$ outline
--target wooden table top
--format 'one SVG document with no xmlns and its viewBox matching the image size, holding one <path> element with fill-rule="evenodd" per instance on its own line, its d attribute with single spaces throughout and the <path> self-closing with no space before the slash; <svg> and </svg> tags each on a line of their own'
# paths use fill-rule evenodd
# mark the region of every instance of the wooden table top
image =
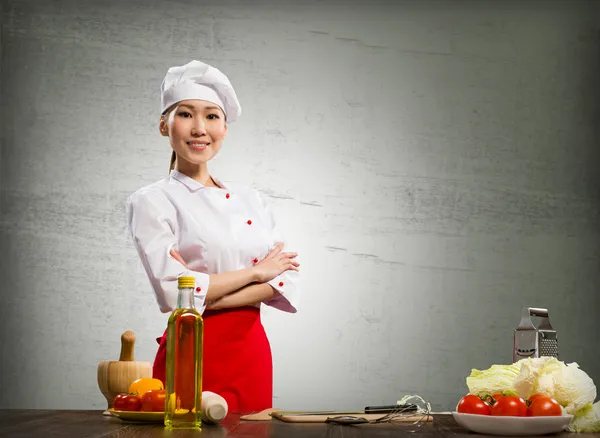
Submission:
<svg viewBox="0 0 600 438">
<path fill-rule="evenodd" d="M 434 422 L 424 423 L 416 432 L 411 432 L 410 426 L 403 426 L 387 424 L 348 425 L 287 423 L 277 420 L 262 422 L 240 421 L 240 415 L 229 414 L 219 426 L 204 425 L 201 432 L 187 430 L 167 431 L 161 423 L 128 423 L 114 417 L 103 416 L 102 411 L 70 410 L 25 410 L 8 409 L 0 411 L 0 436 L 15 438 L 59 437 L 74 438 L 142 437 L 146 438 L 161 437 L 184 437 L 201 436 L 205 438 L 239 437 L 300 438 L 322 437 L 327 438 L 390 437 L 450 437 L 485 437 L 466 431 L 457 425 L 451 415 L 434 415 Z M 600 433 L 586 434 L 576 434 L 563 433 L 553 436 L 576 438 L 600 438 Z"/>
</svg>

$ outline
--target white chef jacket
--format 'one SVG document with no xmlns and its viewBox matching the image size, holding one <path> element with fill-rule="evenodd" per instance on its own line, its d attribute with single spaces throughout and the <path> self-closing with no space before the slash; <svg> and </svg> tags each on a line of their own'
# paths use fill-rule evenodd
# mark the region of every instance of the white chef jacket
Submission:
<svg viewBox="0 0 600 438">
<path fill-rule="evenodd" d="M 126 207 L 129 227 L 134 243 L 154 291 L 160 309 L 164 314 L 171 311 L 177 306 L 178 288 L 177 277 L 184 274 L 195 277 L 196 286 L 194 294 L 196 308 L 202 313 L 206 307 L 205 299 L 209 284 L 209 274 L 223 273 L 249 267 L 261 260 L 282 240 L 270 208 L 258 191 L 242 185 L 214 180 L 219 187 L 207 187 L 174 169 L 168 177 L 140 189 L 128 198 Z M 297 288 L 298 276 L 297 271 L 287 271 L 268 282 L 280 295 L 266 301 L 265 304 L 295 314 L 299 296 Z M 171 249 L 177 249 L 191 270 L 188 270 L 169 254 Z M 290 252 L 290 248 L 284 246 L 283 251 Z"/>
</svg>

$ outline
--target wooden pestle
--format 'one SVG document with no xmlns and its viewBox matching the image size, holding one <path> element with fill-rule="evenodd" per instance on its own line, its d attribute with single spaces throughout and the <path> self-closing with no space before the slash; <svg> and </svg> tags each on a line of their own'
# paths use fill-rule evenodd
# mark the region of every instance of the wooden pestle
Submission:
<svg viewBox="0 0 600 438">
<path fill-rule="evenodd" d="M 136 339 L 135 335 L 132 331 L 128 330 L 122 334 L 121 339 L 121 350 L 120 354 L 119 361 L 134 361 L 134 344 Z"/>
</svg>

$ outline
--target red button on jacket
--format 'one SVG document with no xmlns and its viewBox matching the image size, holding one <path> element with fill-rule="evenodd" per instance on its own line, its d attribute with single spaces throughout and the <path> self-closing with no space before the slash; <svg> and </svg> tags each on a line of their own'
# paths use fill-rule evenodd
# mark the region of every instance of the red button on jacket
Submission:
<svg viewBox="0 0 600 438">
<path fill-rule="evenodd" d="M 284 282 L 280 282 L 279 285 L 281 288 L 284 284 Z"/>
</svg>

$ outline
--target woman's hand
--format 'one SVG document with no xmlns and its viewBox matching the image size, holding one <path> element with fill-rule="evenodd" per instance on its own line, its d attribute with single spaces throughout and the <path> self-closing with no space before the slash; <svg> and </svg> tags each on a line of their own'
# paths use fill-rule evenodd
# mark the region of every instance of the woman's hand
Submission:
<svg viewBox="0 0 600 438">
<path fill-rule="evenodd" d="M 281 252 L 284 246 L 282 242 L 276 246 L 264 259 L 252 267 L 255 280 L 260 283 L 265 283 L 271 280 L 287 270 L 291 270 L 298 271 L 299 264 L 295 260 L 297 253 L 293 253 Z"/>
<path fill-rule="evenodd" d="M 170 252 L 171 257 L 172 257 L 182 264 L 188 271 L 189 269 L 189 268 L 182 257 L 178 251 L 179 250 L 171 249 Z"/>
</svg>

